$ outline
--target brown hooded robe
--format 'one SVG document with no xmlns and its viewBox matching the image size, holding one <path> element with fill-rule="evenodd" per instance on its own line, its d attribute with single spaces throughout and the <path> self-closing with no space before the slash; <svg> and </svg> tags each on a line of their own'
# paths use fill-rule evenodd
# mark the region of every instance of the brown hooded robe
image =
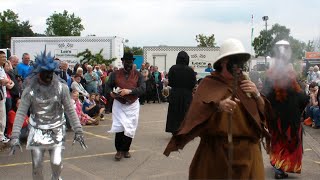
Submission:
<svg viewBox="0 0 320 180">
<path fill-rule="evenodd" d="M 190 141 L 199 136 L 201 140 L 189 169 L 189 179 L 226 179 L 228 176 L 228 145 L 227 138 L 229 113 L 224 112 L 220 112 L 217 105 L 222 100 L 232 95 L 232 85 L 233 81 L 228 81 L 216 72 L 211 75 L 203 79 L 198 88 L 186 116 L 179 129 L 177 135 L 173 136 L 163 153 L 167 156 L 173 151 L 177 151 L 182 148 Z M 236 93 L 236 97 L 240 100 L 233 114 L 233 160 L 232 165 L 233 179 L 264 179 L 264 169 L 260 143 L 260 139 L 265 127 L 264 112 L 259 112 L 257 103 L 254 98 L 250 98 L 238 87 Z"/>
</svg>

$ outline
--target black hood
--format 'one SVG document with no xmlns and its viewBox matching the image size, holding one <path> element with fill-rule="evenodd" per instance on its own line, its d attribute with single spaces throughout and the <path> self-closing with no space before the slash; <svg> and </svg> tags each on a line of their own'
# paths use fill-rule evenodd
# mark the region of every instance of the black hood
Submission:
<svg viewBox="0 0 320 180">
<path fill-rule="evenodd" d="M 180 51 L 177 56 L 176 63 L 177 64 L 184 65 L 188 66 L 189 64 L 189 55 L 184 51 Z"/>
</svg>

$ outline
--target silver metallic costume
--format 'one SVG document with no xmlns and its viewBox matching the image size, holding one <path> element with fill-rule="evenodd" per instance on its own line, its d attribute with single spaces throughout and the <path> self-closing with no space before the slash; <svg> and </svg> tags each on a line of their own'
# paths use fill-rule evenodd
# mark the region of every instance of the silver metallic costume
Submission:
<svg viewBox="0 0 320 180">
<path fill-rule="evenodd" d="M 52 179 L 56 180 L 61 179 L 60 176 L 62 168 L 62 155 L 64 147 L 65 135 L 66 134 L 64 112 L 69 117 L 71 125 L 75 133 L 74 143 L 77 140 L 85 150 L 86 146 L 82 137 L 83 131 L 80 122 L 71 102 L 68 86 L 60 81 L 59 77 L 54 73 L 50 84 L 42 84 L 39 76 L 37 74 L 42 72 L 38 65 L 36 73 L 28 80 L 28 84 L 24 90 L 22 95 L 22 99 L 15 118 L 12 135 L 11 144 L 11 150 L 10 154 L 14 154 L 16 145 L 21 148 L 18 137 L 19 137 L 21 128 L 25 117 L 30 108 L 29 126 L 30 130 L 27 142 L 27 149 L 31 150 L 33 169 L 33 179 L 44 179 L 42 172 L 43 166 L 42 164 L 45 151 L 48 150 L 50 155 L 50 159 L 52 171 Z M 54 63 L 47 58 L 44 53 L 43 58 L 39 64 L 42 64 L 44 70 L 48 72 L 48 63 Z M 51 70 L 49 67 L 49 72 L 52 74 L 56 67 L 51 64 Z"/>
</svg>

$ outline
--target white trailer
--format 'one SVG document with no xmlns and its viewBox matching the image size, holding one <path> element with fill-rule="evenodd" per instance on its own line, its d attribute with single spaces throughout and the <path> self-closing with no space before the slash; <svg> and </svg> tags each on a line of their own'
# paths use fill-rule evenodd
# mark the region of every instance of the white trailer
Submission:
<svg viewBox="0 0 320 180">
<path fill-rule="evenodd" d="M 31 60 L 34 60 L 34 57 L 44 51 L 46 45 L 47 52 L 51 52 L 51 56 L 52 55 L 58 58 L 63 61 L 67 62 L 72 66 L 77 63 L 80 63 L 80 58 L 77 58 L 76 55 L 81 52 L 85 51 L 85 49 L 89 49 L 93 54 L 98 53 L 102 48 L 103 50 L 102 55 L 107 59 L 116 58 L 118 59 L 112 63 L 117 67 L 122 67 L 121 58 L 123 55 L 123 44 L 124 38 L 113 36 L 115 37 L 102 37 L 90 36 L 86 37 L 72 36 L 66 36 L 64 37 L 11 37 L 11 54 L 18 55 L 21 59 L 22 53 L 29 53 Z"/>
<path fill-rule="evenodd" d="M 180 51 L 184 51 L 187 52 L 190 58 L 189 65 L 195 67 L 195 71 L 199 73 L 201 73 L 205 72 L 205 67 L 206 69 L 209 62 L 213 65 L 219 55 L 220 48 L 204 47 L 199 47 L 177 46 L 145 46 L 144 48 L 143 46 L 144 58 L 144 62 L 149 62 L 150 64 L 151 65 L 158 66 L 159 71 L 164 71 L 168 72 L 171 66 L 175 65 L 176 63 L 176 59 L 177 55 Z"/>
</svg>

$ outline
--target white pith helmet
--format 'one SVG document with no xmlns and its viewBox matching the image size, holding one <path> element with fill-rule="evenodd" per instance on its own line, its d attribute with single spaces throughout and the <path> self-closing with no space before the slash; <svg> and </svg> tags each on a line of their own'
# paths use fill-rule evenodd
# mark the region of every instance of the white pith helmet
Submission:
<svg viewBox="0 0 320 180">
<path fill-rule="evenodd" d="M 243 45 L 240 40 L 235 39 L 232 38 L 225 40 L 220 47 L 220 51 L 219 56 L 214 64 L 214 68 L 217 69 L 217 67 L 220 63 L 221 60 L 225 57 L 233 55 L 238 55 L 243 56 L 243 59 L 241 60 L 247 61 L 249 60 L 251 56 L 250 53 L 246 52 L 246 51 Z"/>
<path fill-rule="evenodd" d="M 290 43 L 289 42 L 284 40 L 279 40 L 281 41 L 276 42 L 276 45 L 288 45 L 289 47 Z"/>
</svg>

